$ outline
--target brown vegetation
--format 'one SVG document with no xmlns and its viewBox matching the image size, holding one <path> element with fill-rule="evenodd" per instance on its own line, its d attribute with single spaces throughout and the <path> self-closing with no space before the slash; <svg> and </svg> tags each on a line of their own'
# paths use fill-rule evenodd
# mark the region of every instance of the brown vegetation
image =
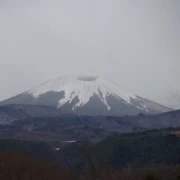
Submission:
<svg viewBox="0 0 180 180">
<path fill-rule="evenodd" d="M 19 154 L 14 152 L 10 152 L 0 151 L 0 180 L 58 180 L 180 180 L 180 166 L 166 165 L 163 164 L 149 167 L 134 167 L 130 165 L 129 166 L 120 168 L 115 170 L 109 167 L 102 169 L 98 169 L 94 166 L 92 162 L 86 164 L 81 173 L 77 174 L 70 170 L 65 169 L 57 165 L 47 161 L 39 160 Z"/>
<path fill-rule="evenodd" d="M 59 180 L 63 179 L 67 180 L 76 179 L 73 177 L 73 173 L 62 168 L 57 165 L 53 164 L 53 163 L 41 160 L 37 160 L 14 152 L 8 152 L 0 151 L 0 180 Z"/>
<path fill-rule="evenodd" d="M 170 134 L 178 136 L 180 136 L 180 130 L 174 130 L 176 131 L 172 131 Z"/>
</svg>

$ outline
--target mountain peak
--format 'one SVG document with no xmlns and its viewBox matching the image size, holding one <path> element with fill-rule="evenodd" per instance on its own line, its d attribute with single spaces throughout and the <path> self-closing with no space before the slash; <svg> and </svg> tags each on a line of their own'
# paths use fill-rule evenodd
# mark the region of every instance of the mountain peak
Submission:
<svg viewBox="0 0 180 180">
<path fill-rule="evenodd" d="M 125 115 L 127 114 L 132 115 L 140 113 L 151 113 L 164 112 L 170 110 L 170 109 L 166 107 L 139 96 L 135 94 L 124 91 L 120 86 L 109 80 L 105 78 L 97 76 L 62 76 L 43 83 L 36 87 L 26 92 L 15 97 L 8 99 L 0 104 L 22 104 L 45 105 L 49 105 L 54 106 L 58 108 L 62 111 L 66 113 L 74 113 L 86 115 Z"/>
<path fill-rule="evenodd" d="M 111 95 L 117 98 L 117 99 L 121 99 L 125 101 L 126 103 L 130 103 L 131 98 L 137 98 L 137 96 L 131 93 L 126 93 L 122 91 L 120 87 L 109 80 L 105 78 L 94 76 L 80 76 L 76 77 L 60 77 L 47 82 L 27 92 L 28 94 L 32 94 L 35 98 L 37 98 L 41 95 L 51 91 L 58 92 L 64 92 L 64 98 L 59 101 L 59 103 L 58 107 L 60 107 L 67 103 L 71 103 L 77 97 L 79 101 L 73 106 L 73 110 L 86 104 L 89 102 L 90 98 L 96 95 L 105 104 L 108 110 L 112 109 L 111 108 L 107 101 L 107 97 Z"/>
<path fill-rule="evenodd" d="M 97 80 L 101 78 L 97 76 L 80 76 L 76 78 L 79 80 L 88 82 L 92 82 Z"/>
</svg>

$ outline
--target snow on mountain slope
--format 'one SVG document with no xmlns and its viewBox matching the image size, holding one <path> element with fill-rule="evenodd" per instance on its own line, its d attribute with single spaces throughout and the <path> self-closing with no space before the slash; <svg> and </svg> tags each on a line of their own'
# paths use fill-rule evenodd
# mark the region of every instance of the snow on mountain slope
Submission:
<svg viewBox="0 0 180 180">
<path fill-rule="evenodd" d="M 130 103 L 131 98 L 136 100 L 137 96 L 136 95 L 128 93 L 126 93 L 120 90 L 115 84 L 108 80 L 104 78 L 96 77 L 62 77 L 58 78 L 43 84 L 32 90 L 28 91 L 28 93 L 33 95 L 36 98 L 43 94 L 50 91 L 59 92 L 65 91 L 65 95 L 64 98 L 59 101 L 59 107 L 60 107 L 67 103 L 71 103 L 75 97 L 78 97 L 79 101 L 73 106 L 73 110 L 86 104 L 87 104 L 91 97 L 95 95 L 97 95 L 100 99 L 107 107 L 108 110 L 112 109 L 111 108 L 108 103 L 106 98 L 108 97 L 106 96 L 112 95 L 117 98 L 119 99 L 123 99 L 126 103 Z"/>
<path fill-rule="evenodd" d="M 132 93 L 128 93 L 122 90 L 119 86 L 107 79 L 101 77 L 85 76 L 81 77 L 60 77 L 44 83 L 39 85 L 38 87 L 32 89 L 21 94 L 6 100 L 0 103 L 0 105 L 9 104 L 21 104 L 40 105 L 44 105 L 53 106 L 58 108 L 64 113 L 73 113 L 81 115 L 108 115 L 115 116 L 130 115 L 134 115 L 140 113 L 158 113 L 173 110 L 149 100 L 136 95 Z"/>
</svg>

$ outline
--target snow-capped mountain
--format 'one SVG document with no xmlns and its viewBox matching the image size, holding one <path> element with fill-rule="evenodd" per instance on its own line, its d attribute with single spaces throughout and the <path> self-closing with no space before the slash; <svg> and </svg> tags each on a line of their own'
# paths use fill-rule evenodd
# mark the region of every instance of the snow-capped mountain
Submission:
<svg viewBox="0 0 180 180">
<path fill-rule="evenodd" d="M 6 104 L 21 104 L 44 105 L 48 105 L 56 107 L 60 109 L 64 113 L 73 113 L 81 115 L 113 115 L 117 116 L 124 115 L 132 115 L 140 113 L 155 113 L 166 112 L 172 109 L 156 103 L 147 99 L 134 94 L 125 92 L 117 85 L 109 80 L 99 77 L 95 77 L 83 76 L 81 77 L 60 77 L 47 82 L 41 84 L 37 87 L 11 98 L 0 103 L 1 105 Z"/>
</svg>

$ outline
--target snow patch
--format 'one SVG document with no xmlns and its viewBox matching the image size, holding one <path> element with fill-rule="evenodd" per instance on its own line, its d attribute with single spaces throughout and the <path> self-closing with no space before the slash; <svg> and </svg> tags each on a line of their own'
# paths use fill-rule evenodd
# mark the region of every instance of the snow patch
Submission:
<svg viewBox="0 0 180 180">
<path fill-rule="evenodd" d="M 111 95 L 117 98 L 118 99 L 123 99 L 127 104 L 131 104 L 131 99 L 137 99 L 138 97 L 134 94 L 130 93 L 126 93 L 117 85 L 107 79 L 99 77 L 84 76 L 82 77 L 60 77 L 42 84 L 36 88 L 31 90 L 26 93 L 31 94 L 36 98 L 37 98 L 41 95 L 46 93 L 50 91 L 59 92 L 64 92 L 64 98 L 59 100 L 59 104 L 58 106 L 60 107 L 67 103 L 71 103 L 76 97 L 78 98 L 78 102 L 73 106 L 73 110 L 84 105 L 88 103 L 91 97 L 95 95 L 97 95 L 100 99 L 106 106 L 109 111 L 111 108 L 107 101 L 107 97 Z"/>
</svg>

